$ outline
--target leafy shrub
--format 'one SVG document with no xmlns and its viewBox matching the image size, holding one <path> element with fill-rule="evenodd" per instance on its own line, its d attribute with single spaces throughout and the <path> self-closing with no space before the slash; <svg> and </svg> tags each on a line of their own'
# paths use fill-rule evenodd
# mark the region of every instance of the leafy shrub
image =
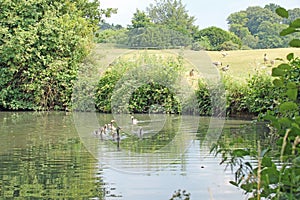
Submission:
<svg viewBox="0 0 300 200">
<path fill-rule="evenodd" d="M 204 36 L 205 37 L 202 37 L 193 43 L 191 49 L 196 51 L 205 50 L 211 50 L 212 48 L 208 37 Z"/>
<path fill-rule="evenodd" d="M 265 74 L 256 73 L 256 74 L 249 78 L 247 82 L 247 85 L 249 89 L 247 95 L 246 93 L 245 101 L 245 105 L 246 103 L 248 111 L 255 114 L 264 113 L 268 110 L 274 110 L 277 105 L 279 104 L 280 100 L 280 91 L 278 88 L 274 87 L 272 78 L 269 75 Z"/>
<path fill-rule="evenodd" d="M 223 50 L 229 51 L 232 50 L 236 50 L 240 49 L 240 45 L 235 43 L 231 41 L 228 41 L 224 42 L 224 43 L 220 45 L 220 48 Z"/>
<path fill-rule="evenodd" d="M 200 38 L 206 37 L 208 38 L 213 50 L 221 50 L 221 46 L 224 42 L 229 41 L 231 41 L 236 44 L 240 47 L 241 45 L 241 41 L 236 35 L 231 32 L 226 31 L 221 29 L 222 28 L 214 27 L 209 27 L 204 29 L 203 29 L 196 33 L 195 36 L 196 34 L 195 38 Z"/>
<path fill-rule="evenodd" d="M 199 80 L 198 85 L 198 87 L 196 91 L 196 95 L 198 102 L 199 110 L 199 114 L 205 116 L 212 116 L 210 115 L 216 116 L 225 115 L 225 107 L 224 103 L 226 102 L 224 90 L 222 84 L 214 85 L 209 85 L 203 80 Z"/>
<path fill-rule="evenodd" d="M 149 111 L 157 113 L 180 113 L 181 109 L 180 108 L 180 103 L 178 99 L 176 99 L 176 95 L 171 91 L 170 92 L 170 88 L 164 86 L 157 83 L 149 82 L 151 83 L 145 84 L 143 85 L 136 90 L 132 95 L 129 102 L 129 111 L 133 113 L 148 113 Z"/>
<path fill-rule="evenodd" d="M 224 76 L 223 79 L 224 84 L 226 92 L 226 111 L 227 115 L 237 115 L 242 114 L 240 115 L 250 114 L 250 112 L 248 108 L 246 100 L 248 97 L 249 92 L 249 88 L 247 85 L 247 83 L 239 82 L 233 79 L 232 77 L 228 76 Z"/>
<path fill-rule="evenodd" d="M 0 26 L 0 53 L 1 57 L 0 64 L 0 108 L 4 109 L 21 110 L 45 110 L 52 109 L 63 110 L 68 109 L 71 105 L 71 97 L 73 89 L 73 83 L 76 78 L 79 64 L 88 53 L 90 49 L 92 38 L 91 34 L 95 25 L 92 19 L 96 20 L 97 16 L 85 17 L 88 15 L 87 10 L 82 10 L 85 6 L 89 6 L 91 12 L 98 3 L 90 4 L 86 1 L 82 1 L 82 4 L 70 3 L 66 4 L 62 2 L 58 1 L 41 0 L 37 1 L 13 1 L 1 1 Z M 94 14 L 99 12 L 96 9 Z"/>
<path fill-rule="evenodd" d="M 107 29 L 106 30 L 102 30 L 96 33 L 94 41 L 97 43 L 111 43 L 122 44 L 126 44 L 128 40 L 127 31 L 126 29 L 117 30 Z"/>
<path fill-rule="evenodd" d="M 181 105 L 179 100 L 176 96 L 176 82 L 179 76 L 179 73 L 182 68 L 182 62 L 180 57 L 174 58 L 163 58 L 155 56 L 150 56 L 146 53 L 141 55 L 137 55 L 132 59 L 119 59 L 108 69 L 100 79 L 96 88 L 95 98 L 97 110 L 101 112 L 146 112 L 150 111 L 172 113 L 177 113 L 181 112 Z"/>
</svg>

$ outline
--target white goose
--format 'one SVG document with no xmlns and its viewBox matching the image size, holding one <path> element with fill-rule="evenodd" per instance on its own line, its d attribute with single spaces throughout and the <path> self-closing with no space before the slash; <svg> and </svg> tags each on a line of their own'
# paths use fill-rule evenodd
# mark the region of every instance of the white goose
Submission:
<svg viewBox="0 0 300 200">
<path fill-rule="evenodd" d="M 133 117 L 135 116 L 131 116 L 132 124 L 137 124 L 138 122 L 138 120 Z"/>
</svg>

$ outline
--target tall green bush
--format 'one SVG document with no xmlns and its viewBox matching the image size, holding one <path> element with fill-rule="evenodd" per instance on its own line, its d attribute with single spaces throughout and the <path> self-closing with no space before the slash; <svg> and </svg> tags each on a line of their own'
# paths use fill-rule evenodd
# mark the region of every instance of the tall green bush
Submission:
<svg viewBox="0 0 300 200">
<path fill-rule="evenodd" d="M 76 78 L 79 64 L 88 53 L 91 47 L 92 33 L 98 20 L 100 20 L 99 2 L 79 1 L 61 1 L 39 0 L 34 1 L 20 0 L 5 0 L 1 1 L 0 24 L 0 95 L 0 109 L 22 110 L 67 109 L 71 103 L 71 97 L 73 86 L 73 82 Z"/>
<path fill-rule="evenodd" d="M 245 100 L 245 104 L 246 104 L 249 111 L 250 112 L 256 114 L 264 113 L 268 110 L 274 110 L 276 106 L 280 103 L 280 89 L 274 86 L 272 78 L 267 74 L 266 74 L 258 72 L 248 79 L 247 84 L 247 85 L 249 89 L 247 94 L 246 95 Z"/>
<path fill-rule="evenodd" d="M 104 73 L 100 79 L 96 87 L 95 97 L 96 109 L 101 112 L 130 112 L 143 113 L 147 112 L 172 113 L 181 113 L 181 107 L 180 102 L 176 96 L 176 82 L 182 69 L 182 57 L 174 57 L 164 58 L 147 54 L 134 55 L 132 59 L 121 58 L 114 62 Z"/>
</svg>

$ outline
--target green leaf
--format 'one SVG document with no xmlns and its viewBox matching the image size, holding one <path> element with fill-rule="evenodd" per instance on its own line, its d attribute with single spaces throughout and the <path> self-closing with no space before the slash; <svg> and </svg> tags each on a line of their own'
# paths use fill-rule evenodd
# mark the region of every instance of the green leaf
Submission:
<svg viewBox="0 0 300 200">
<path fill-rule="evenodd" d="M 294 53 L 291 53 L 287 55 L 287 60 L 290 61 L 294 59 Z"/>
<path fill-rule="evenodd" d="M 300 47 L 300 40 L 298 39 L 292 39 L 294 40 L 290 41 L 289 45 L 292 47 Z"/>
<path fill-rule="evenodd" d="M 290 100 L 295 101 L 297 99 L 298 91 L 297 89 L 293 89 L 291 88 L 287 90 L 286 94 Z"/>
<path fill-rule="evenodd" d="M 243 149 L 237 149 L 233 151 L 233 155 L 235 155 L 237 157 L 242 157 L 250 154 L 249 153 L 249 152 Z"/>
<path fill-rule="evenodd" d="M 262 180 L 266 181 L 267 184 L 274 184 L 278 183 L 279 179 L 279 173 L 276 168 L 277 167 L 269 167 L 267 168 L 263 170 L 262 170 L 261 174 Z"/>
<path fill-rule="evenodd" d="M 297 19 L 292 22 L 291 21 L 290 27 L 296 28 L 300 28 L 300 18 Z"/>
<path fill-rule="evenodd" d="M 238 183 L 237 183 L 233 181 L 229 181 L 229 183 L 237 187 L 238 187 Z"/>
<path fill-rule="evenodd" d="M 264 117 L 265 120 L 273 121 L 273 122 L 277 121 L 277 118 L 274 116 L 270 114 L 266 114 Z"/>
<path fill-rule="evenodd" d="M 280 79 L 275 79 L 273 82 L 273 84 L 277 87 L 282 87 L 284 84 L 282 80 Z"/>
<path fill-rule="evenodd" d="M 288 112 L 290 111 L 294 111 L 298 109 L 298 105 L 296 103 L 292 102 L 286 102 L 282 103 L 279 107 L 279 111 L 282 113 Z"/>
<path fill-rule="evenodd" d="M 275 12 L 280 16 L 284 18 L 288 18 L 289 16 L 288 11 L 284 8 L 280 7 L 276 9 Z"/>
<path fill-rule="evenodd" d="M 287 27 L 289 28 L 284 29 L 280 32 L 280 36 L 285 36 L 292 33 L 296 32 L 296 28 L 291 27 Z"/>
<path fill-rule="evenodd" d="M 296 165 L 300 166 L 300 156 L 299 156 L 295 158 L 292 162 Z"/>
<path fill-rule="evenodd" d="M 287 83 L 287 88 L 290 89 L 297 89 L 297 87 L 296 83 L 292 82 L 288 82 L 290 83 Z"/>
<path fill-rule="evenodd" d="M 253 184 L 249 183 L 247 184 L 243 184 L 242 183 L 241 188 L 247 192 L 251 192 L 253 188 L 255 188 Z"/>
<path fill-rule="evenodd" d="M 300 116 L 296 116 L 295 118 L 295 122 L 299 124 L 300 126 Z"/>
<path fill-rule="evenodd" d="M 300 129 L 299 125 L 296 123 L 292 123 L 292 127 L 295 129 L 296 129 L 297 132 L 300 132 L 298 130 Z"/>
<path fill-rule="evenodd" d="M 290 70 L 291 68 L 292 67 L 288 64 L 282 63 L 284 64 L 280 64 L 277 68 L 281 69 L 282 70 Z"/>
<path fill-rule="evenodd" d="M 285 126 L 288 127 L 290 126 L 292 122 L 289 118 L 285 117 L 281 118 L 277 121 L 280 123 L 280 124 Z"/>
<path fill-rule="evenodd" d="M 272 161 L 270 157 L 263 157 L 262 162 L 263 167 L 272 167 L 274 163 Z"/>
<path fill-rule="evenodd" d="M 272 71 L 272 76 L 274 76 L 275 77 L 284 75 L 284 71 L 282 69 L 278 68 L 273 68 Z"/>
</svg>

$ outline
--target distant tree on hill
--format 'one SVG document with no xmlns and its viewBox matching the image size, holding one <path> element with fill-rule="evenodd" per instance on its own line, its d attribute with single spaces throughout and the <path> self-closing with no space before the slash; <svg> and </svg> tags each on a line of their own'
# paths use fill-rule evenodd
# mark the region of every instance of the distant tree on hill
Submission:
<svg viewBox="0 0 300 200">
<path fill-rule="evenodd" d="M 199 31 L 197 34 L 197 38 L 201 38 L 204 37 L 208 38 L 209 41 L 211 45 L 212 50 L 221 50 L 222 48 L 222 46 L 221 46 L 223 43 L 231 41 L 232 43 L 237 45 L 239 49 L 241 46 L 241 41 L 237 36 L 230 32 L 229 32 L 217 27 L 209 27 Z M 237 46 L 233 47 L 236 48 L 236 47 Z"/>
<path fill-rule="evenodd" d="M 132 25 L 131 24 L 130 28 L 137 28 L 148 27 L 154 24 L 152 23 L 150 18 L 144 11 L 140 11 L 138 8 L 135 13 L 134 13 L 131 21 Z"/>
<path fill-rule="evenodd" d="M 270 48 L 287 47 L 290 37 L 283 38 L 279 36 L 279 32 L 288 26 L 291 20 L 300 16 L 300 9 L 294 9 L 289 11 L 293 17 L 290 19 L 283 19 L 278 16 L 275 11 L 280 6 L 272 3 L 263 7 L 257 6 L 249 7 L 245 10 L 236 12 L 229 15 L 227 19 L 229 26 L 229 30 L 237 35 L 242 41 L 244 46 L 247 46 L 251 48 Z"/>
<path fill-rule="evenodd" d="M 194 23 L 196 19 L 194 16 L 190 16 L 187 11 L 181 0 L 160 0 L 162 1 L 155 0 L 155 4 L 150 4 L 150 6 L 146 8 L 148 15 L 152 22 L 158 25 L 161 25 L 169 29 L 171 29 L 182 33 L 186 35 L 192 36 L 198 29 L 198 27 L 194 25 Z"/>
<path fill-rule="evenodd" d="M 128 32 L 128 41 L 127 45 L 131 48 L 155 48 L 160 49 L 173 48 L 177 48 L 190 45 L 191 43 L 191 38 L 186 35 L 185 35 L 180 32 L 170 29 L 167 28 L 163 26 L 160 26 L 156 25 L 158 26 L 153 26 L 146 28 L 141 28 L 133 29 Z"/>
<path fill-rule="evenodd" d="M 100 24 L 100 30 L 105 30 L 110 29 L 115 30 L 119 30 L 123 28 L 122 25 L 118 24 L 114 25 L 115 24 L 111 24 L 104 22 Z"/>
</svg>

